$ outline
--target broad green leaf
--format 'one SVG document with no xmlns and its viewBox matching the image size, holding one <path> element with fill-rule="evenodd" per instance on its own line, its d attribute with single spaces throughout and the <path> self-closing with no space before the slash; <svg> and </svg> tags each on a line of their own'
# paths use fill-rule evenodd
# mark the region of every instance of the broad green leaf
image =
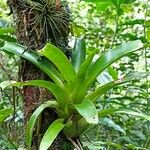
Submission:
<svg viewBox="0 0 150 150">
<path fill-rule="evenodd" d="M 5 109 L 1 109 L 0 112 L 0 123 L 2 123 L 6 118 L 10 116 L 13 112 L 12 108 L 3 108 Z"/>
<path fill-rule="evenodd" d="M 93 103 L 89 100 L 82 100 L 84 101 L 80 104 L 78 104 L 74 105 L 76 109 L 79 113 L 82 117 L 83 116 L 86 121 L 90 124 L 98 124 L 98 114 L 96 109 Z"/>
<path fill-rule="evenodd" d="M 56 84 L 48 81 L 42 80 L 32 80 L 30 81 L 21 82 L 9 81 L 5 81 L 1 83 L 0 82 L 0 87 L 2 88 L 6 88 L 8 86 L 36 86 L 45 88 L 49 90 L 56 98 L 60 107 L 63 108 L 64 108 L 67 103 L 69 99 L 69 97 L 64 89 L 60 87 Z"/>
<path fill-rule="evenodd" d="M 73 90 L 70 91 L 72 99 L 74 100 L 74 103 L 80 103 L 83 99 L 85 96 L 87 88 L 86 83 L 85 76 L 86 78 L 87 72 L 87 71 L 92 62 L 94 56 L 97 51 L 98 50 L 94 51 L 87 57 L 87 58 L 80 67 L 78 72 L 77 74 L 78 80 L 74 86 Z"/>
<path fill-rule="evenodd" d="M 75 44 L 72 54 L 72 64 L 76 72 L 78 72 L 79 69 L 81 65 L 84 61 L 86 57 L 86 50 L 85 39 L 81 38 L 77 38 Z"/>
<path fill-rule="evenodd" d="M 53 108 L 57 107 L 57 102 L 53 101 L 49 101 L 39 106 L 34 112 L 30 118 L 27 124 L 26 131 L 26 143 L 29 149 L 30 147 L 31 149 L 32 137 L 33 133 L 36 122 L 39 116 L 43 111 L 44 109 L 50 107 L 52 108 L 55 107 Z"/>
<path fill-rule="evenodd" d="M 69 97 L 64 89 L 60 87 L 56 84 L 52 83 L 48 81 L 42 80 L 33 80 L 31 81 L 27 81 L 23 83 L 11 84 L 14 85 L 19 85 L 19 84 L 23 86 L 35 86 L 42 87 L 48 89 L 51 93 L 52 91 L 52 93 L 56 98 L 58 102 L 59 108 L 65 109 L 64 108 L 67 103 L 68 103 L 69 99 Z"/>
<path fill-rule="evenodd" d="M 5 51 L 10 52 L 17 55 L 22 57 L 31 62 L 42 70 L 56 83 L 61 86 L 63 86 L 61 79 L 62 80 L 60 73 L 53 67 L 53 66 L 48 60 L 43 57 L 42 57 L 37 53 L 33 51 L 28 50 L 28 51 L 25 52 L 26 48 L 20 45 L 15 43 L 5 42 L 4 46 L 2 47 L 0 47 L 0 49 Z"/>
<path fill-rule="evenodd" d="M 89 93 L 86 97 L 88 99 L 92 100 L 93 101 L 97 98 L 101 96 L 111 89 L 111 88 L 115 87 L 115 85 L 114 81 L 111 82 L 106 84 L 102 86 L 97 88 L 94 92 Z"/>
<path fill-rule="evenodd" d="M 68 59 L 62 51 L 53 45 L 49 43 L 45 45 L 45 46 L 39 53 L 43 55 L 47 58 L 53 63 L 54 63 L 61 73 L 64 78 L 67 82 L 71 83 L 76 80 L 76 74 L 74 69 L 73 68 L 73 67 Z"/>
<path fill-rule="evenodd" d="M 83 100 L 83 96 L 84 97 L 86 93 L 85 93 L 87 89 L 85 78 L 87 74 L 87 71 L 92 62 L 94 56 L 97 51 L 97 50 L 93 52 L 92 52 L 83 63 L 80 67 L 78 72 L 77 75 L 78 80 L 74 86 L 74 88 L 71 92 L 70 90 L 71 94 L 71 96 L 75 103 L 77 103 L 75 102 L 79 103 Z"/>
<path fill-rule="evenodd" d="M 92 62 L 93 58 L 97 51 L 98 50 L 96 50 L 92 52 L 86 59 L 80 67 L 79 71 L 78 71 L 77 75 L 80 80 L 84 80 L 88 70 Z"/>
<path fill-rule="evenodd" d="M 108 67 L 113 63 L 122 57 L 143 47 L 143 45 L 141 41 L 139 40 L 135 40 L 137 41 L 133 41 L 125 43 L 101 55 L 97 61 L 92 65 L 91 66 L 88 72 L 88 75 L 86 79 L 87 81 L 87 85 L 90 85 L 94 80 L 95 82 L 96 77 Z"/>
<path fill-rule="evenodd" d="M 69 91 L 70 95 L 71 99 L 72 99 L 74 104 L 78 104 L 82 102 L 85 97 L 87 90 L 86 85 L 86 81 L 82 80 L 84 81 L 81 80 L 79 80 L 75 82 L 75 85 L 73 85 L 73 89 L 71 92 L 69 89 L 70 93 Z"/>
<path fill-rule="evenodd" d="M 128 109 L 120 108 L 121 109 L 109 108 L 111 109 L 106 109 L 99 111 L 99 114 L 98 112 L 99 117 L 102 117 L 107 115 L 118 114 L 123 114 L 121 113 L 126 114 L 136 116 L 143 118 L 150 121 L 150 116 L 147 115 L 140 112 L 136 112 Z"/>
<path fill-rule="evenodd" d="M 57 136 L 60 132 L 65 126 L 64 122 L 63 124 L 64 120 L 65 119 L 58 119 L 54 121 L 49 127 L 44 135 L 40 144 L 40 146 L 39 150 L 47 150 L 51 145 L 56 138 Z"/>
<path fill-rule="evenodd" d="M 93 101 L 97 98 L 104 94 L 112 88 L 118 85 L 124 84 L 124 83 L 132 81 L 136 81 L 139 80 L 144 79 L 148 76 L 150 76 L 150 73 L 144 72 L 135 72 L 137 73 L 132 73 L 121 79 L 114 81 L 108 83 L 104 85 L 99 87 L 93 92 L 89 93 L 86 97 L 86 98 L 91 100 Z"/>
</svg>

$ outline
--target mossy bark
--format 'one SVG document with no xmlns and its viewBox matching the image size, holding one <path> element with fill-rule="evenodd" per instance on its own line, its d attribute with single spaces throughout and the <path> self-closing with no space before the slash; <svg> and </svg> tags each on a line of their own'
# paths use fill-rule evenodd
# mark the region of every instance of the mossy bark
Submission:
<svg viewBox="0 0 150 150">
<path fill-rule="evenodd" d="M 16 34 L 18 42 L 26 46 L 28 50 L 32 49 L 33 50 L 37 50 L 42 48 L 46 43 L 46 42 L 50 42 L 64 50 L 64 52 L 69 58 L 70 54 L 68 50 L 68 44 L 69 22 L 69 14 L 68 9 L 66 5 L 61 4 L 60 0 L 56 0 L 55 5 L 51 7 L 51 10 L 48 8 L 47 3 L 41 3 L 41 0 L 37 1 L 25 0 L 7 0 L 8 4 L 11 9 L 12 13 L 14 17 L 14 21 L 16 25 Z M 23 88 L 24 104 L 24 109 L 25 123 L 29 119 L 34 110 L 36 109 L 43 99 L 48 99 L 52 98 L 52 95 L 44 89 L 36 87 L 27 87 L 29 86 Z M 43 134 L 46 130 L 49 125 L 57 118 L 57 114 L 52 110 L 48 109 L 43 112 L 41 119 L 41 127 L 38 134 L 34 134 L 33 138 L 33 142 L 32 149 L 34 150 L 38 150 L 39 145 L 39 141 L 40 141 Z M 37 79 L 48 79 L 46 75 L 32 64 L 25 60 L 21 59 L 21 75 L 22 81 Z M 62 132 L 54 142 L 50 149 L 53 150 L 71 150 L 72 148 L 71 143 L 64 137 Z M 51 16 L 49 14 L 52 10 L 53 17 L 58 16 L 63 20 L 57 20 L 53 23 L 49 20 Z M 44 9 L 40 11 L 33 5 L 36 4 L 42 4 Z M 43 18 L 38 21 L 39 17 L 41 17 L 41 12 Z"/>
</svg>

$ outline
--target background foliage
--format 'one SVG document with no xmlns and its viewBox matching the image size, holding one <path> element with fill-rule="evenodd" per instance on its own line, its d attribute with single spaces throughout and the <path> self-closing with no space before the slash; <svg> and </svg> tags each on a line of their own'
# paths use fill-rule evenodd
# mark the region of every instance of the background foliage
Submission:
<svg viewBox="0 0 150 150">
<path fill-rule="evenodd" d="M 102 53 L 124 42 L 139 39 L 145 44 L 144 49 L 131 54 L 123 58 L 113 65 L 99 76 L 97 80 L 98 82 L 93 84 L 93 87 L 98 86 L 98 83 L 102 85 L 115 79 L 122 79 L 125 75 L 136 71 L 139 72 L 149 72 L 150 66 L 150 53 L 149 49 L 150 35 L 150 2 L 147 0 L 94 0 L 96 1 L 88 0 L 84 1 L 74 0 L 69 0 L 69 5 L 71 10 L 72 16 L 70 39 L 70 46 L 73 47 L 75 37 L 84 37 L 86 40 L 86 47 L 88 53 L 97 49 Z M 150 149 L 150 122 L 142 119 L 123 114 L 117 114 L 101 118 L 97 127 L 91 127 L 82 137 L 82 141 L 85 147 L 85 149 L 96 150 L 104 148 L 108 149 L 124 149 L 131 150 L 133 149 L 146 150 Z M 132 82 L 115 88 L 97 100 L 97 106 L 100 110 L 108 108 L 127 108 L 150 115 L 150 98 L 149 77 L 138 82 Z M 15 88 L 11 88 L 7 91 L 0 90 L 0 94 L 1 106 L 4 108 L 13 108 L 12 115 L 5 120 L 1 125 L 0 132 L 2 136 L 0 136 L 0 149 L 17 149 L 17 147 L 22 148 L 24 138 L 21 133 L 23 129 L 23 116 L 22 112 L 23 108 L 22 98 L 19 90 Z M 21 80 L 18 74 L 19 66 L 19 58 L 13 55 L 0 52 L 0 82 L 6 80 Z M 8 16 L 9 10 L 4 0 L 0 1 L 0 39 L 2 39 L 3 26 L 10 31 L 5 33 L 5 40 L 15 41 L 14 26 L 13 21 L 11 16 Z M 7 35 L 11 36 L 13 38 L 7 38 Z"/>
</svg>

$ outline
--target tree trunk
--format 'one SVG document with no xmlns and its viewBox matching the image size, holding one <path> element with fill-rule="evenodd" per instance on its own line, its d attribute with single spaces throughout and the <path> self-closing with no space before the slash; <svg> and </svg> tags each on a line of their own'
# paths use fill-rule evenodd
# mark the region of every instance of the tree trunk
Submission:
<svg viewBox="0 0 150 150">
<path fill-rule="evenodd" d="M 65 54 L 69 57 L 68 44 L 69 22 L 69 14 L 67 5 L 60 2 L 60 0 L 57 0 L 53 3 L 52 0 L 8 0 L 8 4 L 13 14 L 16 25 L 16 33 L 18 42 L 26 46 L 28 50 L 32 49 L 33 50 L 37 50 L 42 48 L 46 43 L 46 42 L 50 42 L 63 50 Z M 23 88 L 24 104 L 24 109 L 25 123 L 29 119 L 34 110 L 38 107 L 38 105 L 42 103 L 41 101 L 52 98 L 52 95 L 44 89 L 36 87 L 27 87 L 29 86 Z M 49 125 L 58 117 L 53 110 L 46 109 L 43 113 L 41 117 L 42 124 L 38 135 L 34 134 L 33 139 L 32 150 L 38 150 L 39 144 L 43 134 L 46 130 Z M 48 77 L 41 71 L 32 64 L 25 60 L 21 59 L 22 64 L 21 67 L 21 73 L 22 81 L 37 79 L 48 79 Z M 58 137 L 54 142 L 50 149 L 53 150 L 57 150 L 66 149 L 71 150 L 72 148 L 71 144 L 67 140 L 61 133 Z M 50 17 L 55 18 L 52 22 Z"/>
</svg>

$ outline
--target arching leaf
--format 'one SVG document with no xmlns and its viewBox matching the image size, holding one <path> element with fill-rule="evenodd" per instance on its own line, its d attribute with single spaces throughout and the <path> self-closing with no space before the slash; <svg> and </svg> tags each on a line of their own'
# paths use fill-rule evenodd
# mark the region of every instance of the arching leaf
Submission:
<svg viewBox="0 0 150 150">
<path fill-rule="evenodd" d="M 25 52 L 26 48 L 18 44 L 9 42 L 5 42 L 2 48 L 1 46 L 0 49 L 5 51 L 10 52 L 19 56 L 26 59 L 27 60 L 31 62 L 38 67 L 43 71 L 56 83 L 62 86 L 63 86 L 62 82 L 62 78 L 60 74 L 54 67 L 46 58 L 42 57 L 35 52 L 30 50 L 26 51 Z"/>
<path fill-rule="evenodd" d="M 92 101 L 93 101 L 97 98 L 109 91 L 111 89 L 118 85 L 119 85 L 132 81 L 137 81 L 143 79 L 144 79 L 148 76 L 150 76 L 150 73 L 148 72 L 134 72 L 136 73 L 131 73 L 123 78 L 115 81 L 110 82 L 104 85 L 99 87 L 93 92 L 89 93 L 86 97 L 86 98 L 91 100 Z"/>
<path fill-rule="evenodd" d="M 32 81 L 21 82 L 9 81 L 5 81 L 1 83 L 0 82 L 0 87 L 3 88 L 5 88 L 9 86 L 18 86 L 16 87 L 23 86 L 36 86 L 45 88 L 49 90 L 56 98 L 60 107 L 60 108 L 64 108 L 67 103 L 69 99 L 69 97 L 64 89 L 60 87 L 56 84 L 48 81 L 42 80 L 30 80 Z"/>
<path fill-rule="evenodd" d="M 72 54 L 73 52 L 72 57 L 71 61 L 72 59 L 72 64 L 76 72 L 78 72 L 78 71 L 80 67 L 84 61 L 86 57 L 86 51 L 85 40 L 82 38 L 77 38 L 75 42 L 75 44 Z"/>
<path fill-rule="evenodd" d="M 47 150 L 51 145 L 61 130 L 64 128 L 65 124 L 63 123 L 64 121 L 64 119 L 58 119 L 54 121 L 49 127 L 44 135 L 40 144 L 40 146 L 39 150 Z"/>
<path fill-rule="evenodd" d="M 74 105 L 77 110 L 79 113 L 79 114 L 83 116 L 86 121 L 90 124 L 98 124 L 98 113 L 93 103 L 89 100 L 82 100 L 84 101 L 80 104 L 78 104 Z"/>
<path fill-rule="evenodd" d="M 69 83 L 71 83 L 76 80 L 76 74 L 74 69 L 68 58 L 67 58 L 63 52 L 53 45 L 49 43 L 45 45 L 45 46 L 39 53 L 43 55 L 47 58 L 54 64 L 55 64 L 57 68 L 58 68 L 65 80 Z"/>
<path fill-rule="evenodd" d="M 92 65 L 91 66 L 88 72 L 88 75 L 86 81 L 87 79 L 87 84 L 89 85 L 96 79 L 98 75 L 106 69 L 106 68 L 119 59 L 124 56 L 139 49 L 143 47 L 143 45 L 141 41 L 139 40 L 135 40 L 137 41 L 131 41 L 123 44 L 111 50 L 110 50 L 104 54 L 102 54 L 96 62 Z"/>
<path fill-rule="evenodd" d="M 27 124 L 26 131 L 26 143 L 29 149 L 30 147 L 31 149 L 32 137 L 34 128 L 37 120 L 39 116 L 43 111 L 45 108 L 52 107 L 50 108 L 55 107 L 53 108 L 57 107 L 57 102 L 53 101 L 49 101 L 39 106 L 34 112 L 30 118 Z"/>
</svg>

